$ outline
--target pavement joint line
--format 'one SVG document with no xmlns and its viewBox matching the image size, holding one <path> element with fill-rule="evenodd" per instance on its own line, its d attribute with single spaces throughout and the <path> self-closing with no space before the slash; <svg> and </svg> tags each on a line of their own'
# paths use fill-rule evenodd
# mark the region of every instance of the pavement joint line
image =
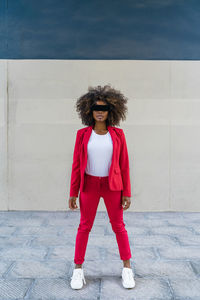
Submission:
<svg viewBox="0 0 200 300">
<path fill-rule="evenodd" d="M 171 294 L 171 298 L 172 296 L 171 300 L 175 300 L 176 298 L 174 291 L 171 285 L 170 279 L 168 277 L 166 280 Z"/>
<path fill-rule="evenodd" d="M 34 277 L 31 281 L 31 282 L 25 293 L 24 297 L 22 298 L 26 300 L 27 299 L 29 299 L 29 296 L 36 282 L 36 280 Z"/>
<path fill-rule="evenodd" d="M 200 279 L 200 274 L 194 265 L 193 262 L 189 261 L 188 260 L 188 265 L 189 263 L 190 267 L 197 277 L 198 278 L 199 277 Z"/>
<path fill-rule="evenodd" d="M 17 262 L 15 261 L 11 261 L 10 265 L 9 266 L 4 273 L 3 272 L 2 278 L 7 279 L 7 276 L 12 269 L 17 265 Z"/>
</svg>

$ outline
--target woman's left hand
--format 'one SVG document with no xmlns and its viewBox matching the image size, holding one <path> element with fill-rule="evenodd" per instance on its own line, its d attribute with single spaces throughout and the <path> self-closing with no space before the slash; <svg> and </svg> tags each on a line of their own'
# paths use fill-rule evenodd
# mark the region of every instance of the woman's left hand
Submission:
<svg viewBox="0 0 200 300">
<path fill-rule="evenodd" d="M 126 196 L 122 196 L 122 204 L 123 210 L 125 210 L 129 208 L 131 203 L 131 198 Z"/>
</svg>

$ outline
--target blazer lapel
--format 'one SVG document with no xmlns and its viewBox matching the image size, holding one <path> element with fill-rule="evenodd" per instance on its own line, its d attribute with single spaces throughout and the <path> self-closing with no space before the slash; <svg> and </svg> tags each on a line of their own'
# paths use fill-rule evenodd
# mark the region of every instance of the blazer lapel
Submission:
<svg viewBox="0 0 200 300">
<path fill-rule="evenodd" d="M 107 127 L 112 139 L 113 145 L 113 151 L 112 160 L 111 162 L 109 174 L 110 174 L 110 173 L 112 170 L 115 156 L 116 148 L 116 144 L 115 133 L 112 127 L 113 126 L 109 126 Z"/>
<path fill-rule="evenodd" d="M 83 148 L 84 148 L 85 162 L 87 159 L 87 145 L 92 132 L 92 126 L 88 126 L 90 127 L 87 127 L 85 132 L 84 135 Z"/>
</svg>

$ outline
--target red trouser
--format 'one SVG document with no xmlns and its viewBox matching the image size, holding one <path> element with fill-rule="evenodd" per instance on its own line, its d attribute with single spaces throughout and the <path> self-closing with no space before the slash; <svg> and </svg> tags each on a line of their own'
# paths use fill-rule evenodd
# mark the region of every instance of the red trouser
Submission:
<svg viewBox="0 0 200 300">
<path fill-rule="evenodd" d="M 81 213 L 79 226 L 77 230 L 75 249 L 74 264 L 83 264 L 86 250 L 89 234 L 92 228 L 95 218 L 100 197 L 103 197 L 104 201 L 112 228 L 115 234 L 118 245 L 121 260 L 127 260 L 131 258 L 131 251 L 129 243 L 128 235 L 123 220 L 123 209 L 121 201 L 121 191 L 110 191 L 108 181 L 108 176 L 104 177 L 93 176 L 85 173 L 84 184 L 84 191 L 80 193 L 79 201 L 80 207 L 80 213 Z"/>
</svg>

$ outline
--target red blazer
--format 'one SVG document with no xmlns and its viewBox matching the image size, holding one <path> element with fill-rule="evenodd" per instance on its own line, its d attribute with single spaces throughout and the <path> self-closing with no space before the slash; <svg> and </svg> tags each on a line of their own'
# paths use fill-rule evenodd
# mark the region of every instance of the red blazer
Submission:
<svg viewBox="0 0 200 300">
<path fill-rule="evenodd" d="M 119 128 L 112 126 L 106 126 L 111 136 L 113 143 L 113 151 L 112 160 L 109 171 L 109 184 L 110 190 L 117 191 L 122 191 L 122 196 L 131 197 L 131 192 L 129 160 L 127 146 L 125 136 L 123 130 Z M 76 134 L 76 139 L 73 156 L 72 170 L 71 175 L 70 192 L 70 196 L 78 197 L 79 188 L 83 192 L 84 182 L 84 175 L 85 169 L 87 165 L 87 144 L 89 140 L 90 136 L 92 132 L 93 127 L 92 125 L 79 129 Z"/>
</svg>

